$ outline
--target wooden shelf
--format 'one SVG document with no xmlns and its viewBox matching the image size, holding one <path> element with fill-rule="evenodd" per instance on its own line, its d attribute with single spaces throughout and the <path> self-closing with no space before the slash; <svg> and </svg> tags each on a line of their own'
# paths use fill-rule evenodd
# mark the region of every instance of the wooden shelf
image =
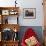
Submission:
<svg viewBox="0 0 46 46">
<path fill-rule="evenodd" d="M 6 9 L 4 8 L 9 9 L 13 9 L 18 8 L 20 7 L 0 7 L 2 9 Z"/>
<path fill-rule="evenodd" d="M 10 42 L 11 44 L 12 42 L 19 42 L 19 40 L 13 41 L 11 39 L 10 41 L 3 41 L 4 43 L 7 43 Z M 2 42 L 2 41 L 1 42 Z"/>
<path fill-rule="evenodd" d="M 3 41 L 0 42 L 1 44 L 0 45 L 5 46 L 18 46 L 18 43 L 20 42 L 16 41 L 7 41 L 3 42 L 5 41 L 1 42 Z"/>
<path fill-rule="evenodd" d="M 17 24 L 18 24 L 19 7 L 0 7 L 1 22 L 3 24 L 5 23 L 6 24 L 7 23 L 8 24 L 8 18 L 9 16 L 13 16 L 16 17 L 17 16 Z M 10 13 L 11 11 L 12 13 Z M 5 19 L 5 17 L 7 18 Z M 7 20 L 5 21 L 5 20 Z M 3 23 L 3 22 L 5 22 Z M 7 21 L 7 22 L 6 22 Z"/>
<path fill-rule="evenodd" d="M 0 24 L 0 32 L 3 33 L 3 30 L 7 28 L 9 29 L 12 29 L 10 30 L 11 31 L 11 30 L 14 31 L 15 34 L 15 29 L 16 29 L 16 31 L 18 33 L 19 30 L 20 28 L 19 24 L 18 24 L 18 14 L 19 14 L 19 7 L 0 7 L 0 20 L 1 20 L 1 24 Z M 2 37 L 2 34 L 1 34 L 1 41 L 0 41 L 0 46 L 18 46 L 18 43 L 19 42 L 18 39 L 17 39 L 17 41 L 15 40 L 14 42 L 13 40 L 15 36 L 13 37 L 13 39 L 10 39 L 9 41 L 4 41 L 4 39 L 2 39 L 3 37 Z M 7 19 L 8 16 L 14 16 L 15 17 L 17 16 L 16 20 L 17 19 L 17 24 L 8 24 L 8 19 Z M 12 12 L 14 13 L 12 14 Z M 19 38 L 16 36 L 17 38 Z M 6 20 L 5 20 L 6 17 Z M 3 11 L 3 12 L 2 12 Z M 11 13 L 10 12 L 11 12 Z M 17 13 L 16 12 L 17 12 Z M 16 14 L 15 14 L 16 13 Z M 17 35 L 17 34 L 16 35 Z"/>
<path fill-rule="evenodd" d="M 2 24 L 0 25 L 1 29 L 2 30 L 6 28 L 9 28 L 13 30 L 14 32 L 14 29 L 18 29 L 16 30 L 19 31 L 20 27 L 18 24 Z"/>
</svg>

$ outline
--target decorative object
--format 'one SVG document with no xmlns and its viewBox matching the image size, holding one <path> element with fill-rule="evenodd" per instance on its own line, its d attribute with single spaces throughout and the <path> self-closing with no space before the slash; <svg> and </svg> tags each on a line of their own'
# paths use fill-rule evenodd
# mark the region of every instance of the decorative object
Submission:
<svg viewBox="0 0 46 46">
<path fill-rule="evenodd" d="M 33 32 L 35 31 L 31 28 L 28 28 L 25 33 L 22 39 L 21 46 L 42 46 L 39 40 L 38 39 L 36 32 Z"/>
<path fill-rule="evenodd" d="M 16 1 L 18 0 L 15 0 L 15 8 L 17 3 Z"/>
<path fill-rule="evenodd" d="M 16 41 L 14 40 L 18 40 L 18 32 L 14 32 L 13 40 Z"/>
<path fill-rule="evenodd" d="M 15 27 L 14 32 L 17 32 L 17 29 Z"/>
<path fill-rule="evenodd" d="M 34 46 L 38 43 L 38 39 L 37 41 L 36 37 L 32 36 L 33 37 L 29 37 L 29 38 L 25 40 L 25 42 L 27 45 L 28 46 Z"/>
<path fill-rule="evenodd" d="M 3 15 L 2 22 L 4 24 L 8 24 L 8 15 Z"/>
<path fill-rule="evenodd" d="M 10 10 L 9 14 L 12 15 L 17 15 L 18 12 L 15 10 Z"/>
<path fill-rule="evenodd" d="M 24 18 L 33 19 L 37 18 L 36 17 L 36 8 L 24 8 L 23 11 L 24 15 L 23 13 L 24 17 Z"/>
<path fill-rule="evenodd" d="M 8 19 L 9 18 L 5 19 L 5 24 L 8 24 Z"/>
<path fill-rule="evenodd" d="M 2 10 L 2 15 L 9 15 L 9 10 Z"/>
<path fill-rule="evenodd" d="M 12 34 L 13 34 L 11 29 L 10 28 L 6 28 L 3 30 L 2 39 L 3 40 L 5 41 L 12 40 Z"/>
</svg>

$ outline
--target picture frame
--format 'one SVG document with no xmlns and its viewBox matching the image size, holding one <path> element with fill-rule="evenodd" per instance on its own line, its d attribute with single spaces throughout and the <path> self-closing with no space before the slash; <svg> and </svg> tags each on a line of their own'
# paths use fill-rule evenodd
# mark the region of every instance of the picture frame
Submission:
<svg viewBox="0 0 46 46">
<path fill-rule="evenodd" d="M 9 10 L 2 10 L 2 15 L 9 15 Z"/>
<path fill-rule="evenodd" d="M 23 15 L 25 16 L 22 16 L 26 19 L 35 19 L 36 17 L 36 8 L 24 8 L 23 11 Z"/>
</svg>

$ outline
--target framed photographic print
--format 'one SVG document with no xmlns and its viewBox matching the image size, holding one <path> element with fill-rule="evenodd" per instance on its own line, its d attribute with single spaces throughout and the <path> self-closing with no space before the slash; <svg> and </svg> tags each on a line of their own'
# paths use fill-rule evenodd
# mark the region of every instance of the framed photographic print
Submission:
<svg viewBox="0 0 46 46">
<path fill-rule="evenodd" d="M 9 10 L 2 10 L 2 15 L 9 15 Z"/>
<path fill-rule="evenodd" d="M 36 17 L 36 8 L 24 8 L 23 10 L 25 20 L 26 19 L 35 19 Z"/>
</svg>

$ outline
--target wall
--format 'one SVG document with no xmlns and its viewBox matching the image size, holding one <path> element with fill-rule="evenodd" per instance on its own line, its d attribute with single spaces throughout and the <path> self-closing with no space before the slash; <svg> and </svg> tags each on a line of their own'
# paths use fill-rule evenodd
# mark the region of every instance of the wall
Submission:
<svg viewBox="0 0 46 46">
<path fill-rule="evenodd" d="M 34 0 L 36 1 L 32 0 L 26 1 L 27 0 L 23 1 L 21 5 L 22 5 L 22 9 L 25 8 L 36 8 L 36 19 L 24 19 L 23 16 L 23 9 L 21 12 L 20 21 L 20 25 L 24 26 L 22 25 L 27 26 L 42 26 L 43 24 L 43 11 L 42 0 Z M 24 3 L 24 4 L 23 5 L 23 3 Z"/>
<path fill-rule="evenodd" d="M 36 1 L 32 0 L 23 0 L 25 1 L 21 0 L 17 0 L 17 2 L 18 4 L 16 5 L 20 7 L 20 13 L 19 20 L 19 24 L 22 26 L 43 26 L 44 22 L 43 24 L 43 9 L 42 2 L 44 1 L 40 0 L 34 0 Z M 36 19 L 24 19 L 23 16 L 23 8 L 36 8 Z M 2 7 L 6 6 L 4 7 L 15 6 L 15 5 L 14 1 L 16 0 L 8 0 L 10 1 L 6 0 L 0 0 L 0 6 Z"/>
</svg>

